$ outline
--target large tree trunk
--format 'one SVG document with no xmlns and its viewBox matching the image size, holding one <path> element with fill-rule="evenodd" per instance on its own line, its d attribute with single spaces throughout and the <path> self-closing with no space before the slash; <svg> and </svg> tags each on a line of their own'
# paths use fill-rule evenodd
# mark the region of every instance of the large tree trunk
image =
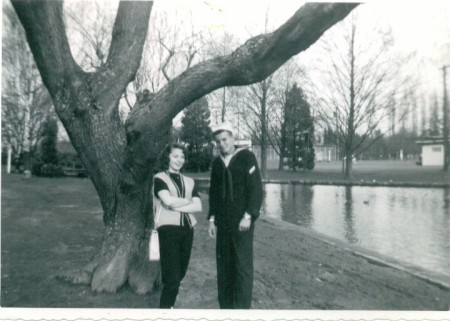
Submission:
<svg viewBox="0 0 450 321">
<path fill-rule="evenodd" d="M 118 107 L 119 100 L 126 87 L 134 78 L 140 62 L 148 25 L 152 2 L 138 1 L 121 2 L 114 26 L 109 54 L 106 64 L 96 73 L 84 73 L 72 58 L 64 27 L 62 9 L 62 2 L 49 0 L 14 0 L 13 5 L 26 31 L 27 39 L 44 83 L 52 97 L 56 110 L 98 193 L 104 213 L 104 231 L 102 243 L 98 252 L 89 264 L 76 273 L 68 275 L 72 281 L 91 285 L 92 290 L 114 292 L 127 282 L 140 294 L 149 291 L 158 272 L 158 266 L 147 261 L 146 228 L 152 226 L 150 196 L 153 168 L 160 152 L 167 142 L 172 120 L 182 109 L 194 101 L 216 89 L 226 86 L 251 84 L 263 80 L 295 54 L 309 47 L 330 27 L 344 18 L 357 4 L 307 4 L 274 33 L 253 38 L 230 55 L 216 58 L 196 65 L 172 80 L 156 94 L 142 97 L 134 107 L 125 125 L 120 123 Z"/>
<path fill-rule="evenodd" d="M 127 132 L 119 117 L 118 102 L 127 85 L 133 78 L 139 64 L 147 28 L 152 3 L 121 3 L 114 28 L 110 52 L 105 68 L 97 73 L 85 73 L 80 69 L 71 56 L 66 34 L 61 32 L 64 28 L 62 16 L 62 3 L 54 1 L 18 1 L 13 4 L 26 30 L 27 38 L 44 82 L 52 97 L 56 110 L 96 189 L 104 212 L 104 233 L 102 243 L 97 255 L 82 270 L 70 272 L 66 276 L 75 282 L 91 284 L 92 290 L 114 292 L 127 281 L 139 292 L 146 292 L 151 289 L 158 267 L 154 267 L 147 263 L 145 227 L 151 223 L 148 215 L 150 211 L 149 196 L 152 168 L 156 157 L 149 157 L 146 162 L 133 160 L 137 152 L 131 148 L 128 143 L 136 139 L 137 134 Z M 158 142 L 147 141 L 156 155 L 161 148 L 160 135 L 151 135 Z M 162 122 L 152 129 L 159 133 L 167 132 L 167 122 Z M 141 176 L 143 166 L 147 176 Z M 142 99 L 142 103 L 147 104 L 148 100 Z M 35 30 L 37 24 L 42 30 Z"/>
<path fill-rule="evenodd" d="M 120 122 L 118 114 L 114 115 L 114 121 L 105 121 L 105 117 L 101 111 L 91 110 L 89 119 L 93 122 L 79 124 L 76 120 L 69 122 L 65 118 L 61 117 L 71 139 L 81 158 L 98 193 L 104 212 L 104 232 L 101 247 L 93 259 L 80 271 L 72 271 L 65 276 L 76 283 L 89 283 L 94 291 L 101 291 L 114 292 L 127 282 L 139 293 L 145 293 L 151 290 L 160 266 L 148 263 L 148 233 L 144 233 L 153 225 L 151 209 L 151 186 L 153 169 L 157 156 L 167 141 L 171 124 L 170 122 L 161 122 L 152 126 L 151 140 L 141 138 L 139 133 L 126 133 Z M 142 160 L 137 154 L 146 151 L 148 157 Z M 134 108 L 141 108 L 139 104 Z M 79 137 L 86 137 L 86 141 Z"/>
<path fill-rule="evenodd" d="M 281 146 L 280 149 L 279 157 L 278 170 L 283 170 L 284 168 L 284 162 L 283 162 L 285 155 L 285 147 L 283 146 Z"/>
<path fill-rule="evenodd" d="M 345 155 L 346 159 L 345 160 L 345 178 L 348 179 L 352 179 L 353 175 L 352 162 L 352 152 L 351 148 L 347 148 L 346 151 Z"/>
</svg>

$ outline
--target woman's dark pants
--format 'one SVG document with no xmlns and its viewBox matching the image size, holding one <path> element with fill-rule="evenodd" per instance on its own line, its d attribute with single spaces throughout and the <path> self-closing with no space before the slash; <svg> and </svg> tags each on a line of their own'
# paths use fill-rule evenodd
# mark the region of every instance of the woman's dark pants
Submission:
<svg viewBox="0 0 450 321">
<path fill-rule="evenodd" d="M 178 292 L 180 284 L 186 273 L 189 263 L 193 240 L 193 228 L 186 226 L 178 226 L 166 225 L 158 228 L 160 248 L 160 258 L 163 287 L 160 300 L 160 308 L 170 308 L 174 306 Z"/>
</svg>

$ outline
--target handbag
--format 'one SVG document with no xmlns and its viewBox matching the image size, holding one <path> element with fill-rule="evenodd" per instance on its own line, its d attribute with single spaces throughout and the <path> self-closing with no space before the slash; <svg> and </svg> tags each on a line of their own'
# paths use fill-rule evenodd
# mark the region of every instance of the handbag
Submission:
<svg viewBox="0 0 450 321">
<path fill-rule="evenodd" d="M 160 204 L 157 209 L 155 216 L 154 227 L 152 230 L 150 237 L 149 244 L 149 260 L 152 261 L 159 261 L 160 259 L 159 237 L 158 235 L 157 226 L 160 214 L 162 209 L 161 204 Z"/>
</svg>

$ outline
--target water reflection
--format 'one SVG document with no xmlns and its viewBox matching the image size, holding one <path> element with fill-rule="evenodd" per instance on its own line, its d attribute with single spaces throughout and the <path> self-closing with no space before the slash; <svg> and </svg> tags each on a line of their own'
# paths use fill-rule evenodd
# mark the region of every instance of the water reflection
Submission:
<svg viewBox="0 0 450 321">
<path fill-rule="evenodd" d="M 267 184 L 265 200 L 263 206 L 263 214 L 284 220 L 351 243 L 433 270 L 450 275 L 450 217 L 449 213 L 450 203 L 450 189 L 396 188 L 382 187 L 289 185 Z"/>
<path fill-rule="evenodd" d="M 298 224 L 305 227 L 310 227 L 313 221 L 312 201 L 314 194 L 313 189 L 309 185 L 296 186 L 299 188 L 292 188 L 288 184 L 281 187 L 281 192 L 283 204 L 283 214 L 282 218 L 287 221 Z"/>
<path fill-rule="evenodd" d="M 345 216 L 345 238 L 351 243 L 357 243 L 358 239 L 357 240 L 356 232 L 353 225 L 353 206 L 352 191 L 352 187 L 350 186 L 346 186 L 345 189 L 345 208 L 344 212 Z"/>
<path fill-rule="evenodd" d="M 266 195 L 264 199 L 265 202 L 264 207 L 264 211 L 265 215 L 277 218 L 281 218 L 286 221 L 306 227 L 310 227 L 313 222 L 313 217 L 312 202 L 314 195 L 314 191 L 311 186 L 303 185 L 296 185 L 294 189 L 291 185 L 282 184 L 284 185 L 276 184 L 266 184 L 265 189 Z"/>
</svg>

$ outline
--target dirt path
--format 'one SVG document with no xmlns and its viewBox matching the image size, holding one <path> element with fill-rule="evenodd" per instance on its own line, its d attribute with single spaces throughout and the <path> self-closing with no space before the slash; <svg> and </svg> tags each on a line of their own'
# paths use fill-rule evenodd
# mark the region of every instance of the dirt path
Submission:
<svg viewBox="0 0 450 321">
<path fill-rule="evenodd" d="M 319 309 L 350 310 L 449 310 L 450 294 L 449 289 L 444 289 L 406 273 L 390 267 L 382 266 L 360 256 L 355 255 L 339 246 L 334 246 L 320 240 L 314 235 L 294 226 L 279 224 L 275 227 L 271 222 L 259 220 L 255 232 L 255 278 L 253 307 L 259 309 L 302 309 L 315 310 Z M 178 307 L 189 308 L 218 308 L 217 302 L 214 254 L 214 242 L 209 239 L 205 228 L 201 227 L 196 230 L 195 246 L 189 272 L 184 281 L 179 296 Z"/>
<path fill-rule="evenodd" d="M 19 175 L 2 175 L 2 278 L 1 307 L 53 307 L 150 308 L 158 306 L 159 293 L 138 296 L 125 287 L 115 294 L 93 294 L 87 286 L 72 286 L 56 279 L 55 275 L 64 270 L 79 266 L 88 261 L 100 242 L 102 218 L 99 202 L 92 184 L 87 179 L 34 179 L 24 182 Z M 276 224 L 262 220 L 257 222 L 255 234 L 255 278 L 253 307 L 261 309 L 410 310 L 449 310 L 449 290 L 390 267 L 382 266 L 339 247 L 323 242 L 309 232 L 288 224 Z M 179 293 L 177 308 L 217 308 L 216 279 L 214 255 L 214 241 L 207 237 L 205 213 L 197 216 L 200 223 L 196 231 L 190 268 Z"/>
</svg>

